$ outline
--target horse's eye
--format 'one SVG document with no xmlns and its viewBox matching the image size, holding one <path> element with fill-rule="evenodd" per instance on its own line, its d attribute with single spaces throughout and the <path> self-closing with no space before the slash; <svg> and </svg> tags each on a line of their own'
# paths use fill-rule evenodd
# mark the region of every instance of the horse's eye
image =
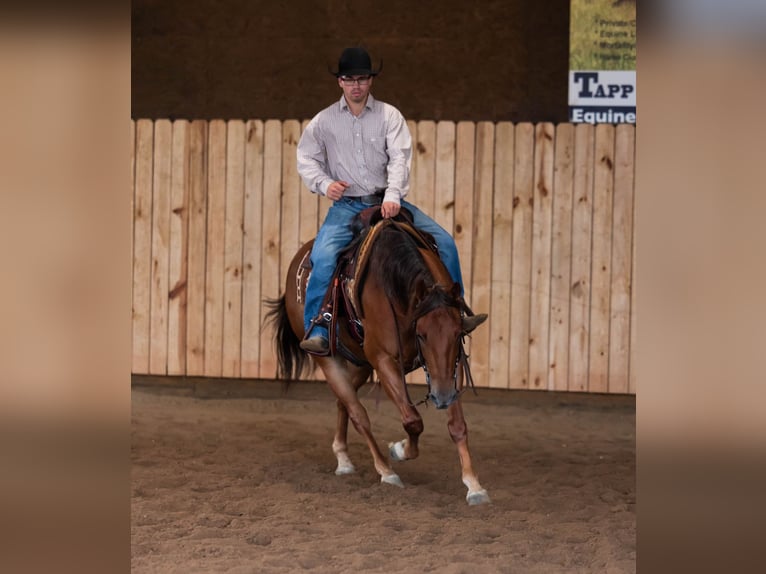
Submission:
<svg viewBox="0 0 766 574">
<path fill-rule="evenodd" d="M 426 337 L 424 334 L 416 333 L 416 336 L 419 342 L 425 342 L 426 338 Z"/>
</svg>

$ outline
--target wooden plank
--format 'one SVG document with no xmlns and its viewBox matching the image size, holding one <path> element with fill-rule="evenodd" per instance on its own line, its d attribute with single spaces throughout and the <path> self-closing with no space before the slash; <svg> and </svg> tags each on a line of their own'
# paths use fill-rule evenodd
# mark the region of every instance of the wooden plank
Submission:
<svg viewBox="0 0 766 574">
<path fill-rule="evenodd" d="M 614 186 L 614 151 L 615 127 L 610 124 L 598 124 L 596 128 L 595 140 L 592 248 L 590 336 L 589 351 L 589 391 L 602 393 L 608 391 L 610 300 L 611 276 L 612 227 L 613 190 Z"/>
<path fill-rule="evenodd" d="M 570 311 L 569 364 L 569 391 L 587 391 L 588 385 L 590 294 L 591 286 L 591 246 L 592 224 L 593 185 L 594 126 L 589 124 L 578 124 L 575 129 L 572 233 L 572 246 Z"/>
<path fill-rule="evenodd" d="M 190 376 L 200 376 L 205 374 L 204 366 L 205 330 L 205 288 L 206 276 L 205 267 L 207 236 L 206 228 L 207 220 L 207 157 L 208 123 L 203 120 L 193 120 L 190 127 L 189 186 L 188 259 L 187 266 L 188 272 L 187 293 L 188 297 L 187 312 L 186 374 Z"/>
<path fill-rule="evenodd" d="M 189 173 L 190 139 L 189 122 L 185 120 L 173 121 L 172 136 L 171 183 L 169 265 L 168 342 L 168 359 L 167 370 L 169 375 L 186 375 L 187 294 L 188 225 L 189 217 L 190 186 Z"/>
<path fill-rule="evenodd" d="M 615 137 L 614 192 L 612 234 L 612 261 L 610 320 L 608 391 L 614 393 L 629 393 L 629 381 L 631 316 L 633 225 L 634 183 L 635 127 L 628 124 L 617 125 Z"/>
<path fill-rule="evenodd" d="M 420 121 L 417 127 L 417 137 L 412 156 L 417 156 L 418 169 L 415 178 L 411 179 L 412 187 L 407 199 L 429 216 L 434 216 L 435 182 L 436 140 L 436 124 L 432 121 Z"/>
<path fill-rule="evenodd" d="M 222 376 L 227 377 L 241 377 L 242 293 L 243 242 L 244 238 L 245 123 L 240 120 L 228 120 L 226 128 L 225 227 L 224 238 L 224 291 L 222 364 Z"/>
<path fill-rule="evenodd" d="M 261 299 L 279 297 L 281 281 L 280 276 L 280 229 L 282 170 L 282 129 L 281 122 L 277 120 L 267 120 L 264 127 L 264 163 L 262 237 L 261 278 Z M 261 303 L 260 323 L 261 327 L 260 343 L 261 347 L 259 377 L 264 378 L 272 378 L 276 376 L 276 364 L 273 341 L 275 333 L 272 327 L 265 324 L 266 307 Z"/>
<path fill-rule="evenodd" d="M 494 164 L 494 185 L 492 225 L 493 231 L 492 242 L 491 296 L 489 325 L 490 335 L 489 386 L 495 388 L 509 388 L 510 314 L 512 239 L 512 211 L 514 168 L 514 125 L 510 122 L 501 122 L 496 125 Z"/>
<path fill-rule="evenodd" d="M 513 224 L 512 240 L 513 244 L 511 299 L 510 371 L 510 387 L 520 389 L 529 388 L 529 354 L 531 287 L 532 212 L 534 176 L 534 126 L 530 123 L 520 123 L 516 126 L 515 157 L 515 170 L 512 226 Z"/>
<path fill-rule="evenodd" d="M 453 235 L 457 247 L 460 263 L 464 287 L 464 298 L 468 304 L 472 306 L 472 266 L 473 244 L 473 214 L 475 143 L 475 123 L 466 121 L 462 121 L 457 124 L 456 143 L 455 202 L 455 210 Z M 471 353 L 471 342 L 470 337 L 466 342 L 466 353 Z"/>
<path fill-rule="evenodd" d="M 310 192 L 301 180 L 299 189 L 300 205 L 300 221 L 299 244 L 302 245 L 311 240 L 316 236 L 320 223 L 318 219 L 319 215 L 319 196 Z M 304 120 L 300 129 L 304 131 L 310 120 Z"/>
<path fill-rule="evenodd" d="M 300 123 L 296 120 L 285 120 L 282 125 L 282 193 L 280 242 L 280 267 L 278 275 L 279 285 L 283 287 L 289 265 L 299 246 L 300 226 L 300 178 L 297 171 L 297 144 L 300 137 Z"/>
<path fill-rule="evenodd" d="M 453 229 L 454 181 L 455 129 L 454 123 L 444 122 L 438 124 L 421 122 L 422 126 L 418 126 L 419 139 L 414 148 L 414 155 L 419 156 L 418 160 L 427 165 L 428 169 L 422 170 L 415 185 L 418 190 L 414 192 L 415 199 L 413 201 L 451 234 Z M 423 372 L 412 376 L 413 381 L 423 384 L 426 380 Z M 420 193 L 421 187 L 426 192 Z M 419 203 L 422 196 L 424 203 Z"/>
<path fill-rule="evenodd" d="M 465 291 L 465 298 L 467 302 L 471 303 L 473 231 L 473 214 L 475 143 L 475 123 L 466 121 L 462 121 L 457 124 L 456 145 L 455 200 L 453 236 L 458 249 Z"/>
<path fill-rule="evenodd" d="M 250 120 L 246 125 L 244 189 L 244 232 L 242 282 L 242 324 L 241 347 L 241 377 L 259 377 L 260 348 L 261 276 L 263 190 L 263 172 L 264 126 L 262 120 Z"/>
<path fill-rule="evenodd" d="M 301 219 L 300 246 L 315 238 L 321 225 L 332 202 L 316 194 L 310 192 L 306 186 L 301 181 Z M 315 369 L 312 379 L 325 380 L 324 374 L 321 369 Z M 302 124 L 302 130 L 305 130 L 310 120 L 305 120 Z M 282 281 L 288 280 L 285 277 Z M 284 282 L 283 286 L 287 287 Z"/>
<path fill-rule="evenodd" d="M 429 167 L 428 176 L 422 185 L 430 190 L 426 196 L 431 196 L 426 201 L 430 210 L 426 212 L 449 233 L 453 234 L 454 224 L 454 202 L 456 137 L 455 124 L 451 122 L 440 122 L 433 126 L 429 124 L 424 126 L 422 142 L 429 141 L 433 147 L 433 173 Z M 418 205 L 422 208 L 426 208 L 426 204 Z M 427 163 L 431 166 L 431 157 Z M 433 186 L 433 193 L 429 192 Z"/>
<path fill-rule="evenodd" d="M 220 377 L 222 373 L 224 288 L 224 257 L 226 190 L 226 123 L 222 120 L 212 120 L 209 125 L 208 156 L 208 192 L 207 231 L 205 321 L 204 375 L 211 377 Z"/>
<path fill-rule="evenodd" d="M 411 157 L 409 179 L 410 189 L 409 194 L 406 199 L 413 202 L 417 205 L 416 194 L 416 188 L 418 175 L 419 155 L 417 148 L 418 126 L 416 122 L 412 120 L 407 120 L 407 125 L 411 138 Z"/>
<path fill-rule="evenodd" d="M 432 121 L 421 121 L 415 126 L 414 122 L 410 122 L 413 141 L 412 152 L 412 162 L 413 170 L 410 176 L 410 191 L 405 199 L 416 206 L 427 215 L 432 216 L 434 211 L 435 162 L 436 156 L 436 124 Z M 425 372 L 419 369 L 408 375 L 408 382 L 421 385 L 426 385 Z"/>
<path fill-rule="evenodd" d="M 132 327 L 132 372 L 136 374 L 149 374 L 149 362 L 151 282 L 152 188 L 153 154 L 153 123 L 149 120 L 142 119 L 137 121 L 136 130 L 135 186 L 133 213 L 134 246 L 133 251 Z"/>
<path fill-rule="evenodd" d="M 409 193 L 405 199 L 422 209 L 428 209 L 419 202 L 419 180 L 421 171 L 428 171 L 426 166 L 421 167 L 421 154 L 418 148 L 418 139 L 419 125 L 413 120 L 407 120 L 407 125 L 410 133 L 412 145 L 409 180 L 410 188 Z M 406 383 L 424 385 L 425 383 L 425 375 L 421 368 L 405 376 Z M 413 394 L 420 394 L 421 391 L 409 391 Z"/>
<path fill-rule="evenodd" d="M 567 391 L 569 366 L 568 361 L 570 321 L 570 297 L 572 246 L 572 207 L 574 167 L 573 163 L 574 147 L 574 124 L 561 124 L 556 127 L 553 192 L 553 208 L 551 258 L 551 299 L 550 314 L 548 390 Z"/>
<path fill-rule="evenodd" d="M 172 144 L 172 123 L 166 119 L 159 119 L 154 123 L 154 153 L 152 215 L 152 241 L 150 347 L 150 360 L 149 369 L 151 374 L 163 375 L 167 373 L 168 318 L 169 252 L 170 199 Z"/>
<path fill-rule="evenodd" d="M 552 224 L 554 144 L 554 126 L 550 123 L 540 123 L 535 126 L 535 140 L 532 239 L 530 320 L 529 377 L 530 388 L 536 390 L 547 389 L 549 362 L 550 313 L 551 304 L 551 255 L 553 228 Z"/>
<path fill-rule="evenodd" d="M 316 237 L 320 226 L 326 216 L 327 211 L 332 204 L 330 200 L 313 193 L 301 182 L 300 191 L 300 207 L 301 213 L 300 246 Z M 320 380 L 326 380 L 322 369 L 315 369 L 312 378 Z M 301 127 L 304 131 L 310 120 L 305 120 Z M 286 288 L 287 277 L 283 277 L 282 287 Z"/>
<path fill-rule="evenodd" d="M 472 307 L 475 312 L 485 312 L 490 314 L 489 323 L 481 326 L 471 335 L 471 365 L 477 386 L 489 387 L 489 379 L 491 307 L 492 247 L 492 227 L 495 127 L 492 122 L 478 122 L 476 129 L 476 143 L 474 197 L 472 280 Z"/>
<path fill-rule="evenodd" d="M 417 122 L 413 120 L 407 120 L 406 122 L 411 138 L 411 153 L 409 179 L 409 192 L 405 200 L 418 205 L 417 199 L 418 193 L 417 189 L 418 171 L 420 160 L 417 146 L 418 126 Z M 407 384 L 425 384 L 425 375 L 421 370 L 417 370 L 405 376 L 405 380 Z M 419 395 L 421 391 L 410 391 Z"/>
<path fill-rule="evenodd" d="M 446 230 L 452 233 L 454 229 L 455 183 L 456 126 L 454 122 L 441 121 L 437 124 L 436 131 L 435 193 L 434 200 L 434 220 Z"/>
</svg>

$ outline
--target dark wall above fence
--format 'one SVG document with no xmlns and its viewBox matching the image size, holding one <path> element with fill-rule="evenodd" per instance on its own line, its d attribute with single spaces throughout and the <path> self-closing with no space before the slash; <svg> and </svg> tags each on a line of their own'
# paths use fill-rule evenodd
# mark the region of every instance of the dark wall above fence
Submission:
<svg viewBox="0 0 766 574">
<path fill-rule="evenodd" d="M 427 0 L 351 1 L 343 0 L 224 0 L 134 0 L 132 4 L 132 114 L 134 118 L 309 118 L 341 94 L 328 70 L 346 45 L 366 45 L 375 60 L 384 59 L 384 70 L 375 82 L 374 95 L 397 106 L 411 120 L 567 121 L 567 83 L 569 32 L 569 0 Z"/>
</svg>

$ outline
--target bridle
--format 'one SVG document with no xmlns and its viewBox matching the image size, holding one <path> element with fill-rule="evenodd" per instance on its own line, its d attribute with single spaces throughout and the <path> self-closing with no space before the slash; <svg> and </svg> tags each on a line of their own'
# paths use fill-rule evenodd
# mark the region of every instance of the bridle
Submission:
<svg viewBox="0 0 766 574">
<path fill-rule="evenodd" d="M 416 334 L 415 338 L 417 354 L 416 362 L 425 372 L 427 388 L 425 397 L 416 403 L 413 403 L 410 397 L 406 382 L 406 375 L 404 367 L 403 352 L 399 326 L 395 310 L 391 301 L 389 299 L 389 304 L 394 319 L 397 336 L 397 340 L 401 378 L 403 382 L 407 399 L 410 406 L 414 407 L 428 403 L 431 392 L 431 376 L 422 353 L 420 342 L 420 337 Z M 477 394 L 468 362 L 469 356 L 465 351 L 464 343 L 466 335 L 462 331 L 458 337 L 458 352 L 453 370 L 453 388 L 456 393 L 456 400 L 470 387 L 476 395 Z M 460 367 L 462 367 L 466 383 L 462 389 L 458 390 L 457 386 L 458 382 L 458 375 Z M 413 320 L 411 328 L 416 331 L 417 327 L 417 322 L 422 316 Z"/>
<path fill-rule="evenodd" d="M 466 334 L 460 333 L 458 343 L 458 351 L 453 372 L 453 388 L 458 398 L 470 387 L 476 395 L 476 392 L 468 361 L 469 356 L 465 351 L 464 343 Z M 416 404 L 418 405 L 428 402 L 431 390 L 431 376 L 421 350 L 420 342 L 420 338 L 416 336 L 417 361 L 425 373 L 427 386 L 426 397 Z M 466 385 L 459 391 L 457 385 L 459 369 L 462 366 L 466 381 Z M 414 326 L 416 327 L 417 319 Z"/>
</svg>

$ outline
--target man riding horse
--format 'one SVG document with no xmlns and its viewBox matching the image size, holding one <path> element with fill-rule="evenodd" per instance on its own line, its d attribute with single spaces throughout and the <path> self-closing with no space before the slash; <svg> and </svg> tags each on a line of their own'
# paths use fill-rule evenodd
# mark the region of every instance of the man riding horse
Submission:
<svg viewBox="0 0 766 574">
<path fill-rule="evenodd" d="M 415 226 L 433 236 L 441 258 L 454 281 L 461 286 L 462 332 L 469 333 L 486 320 L 487 314 L 473 314 L 462 298 L 464 291 L 457 248 L 451 235 L 414 205 L 404 200 L 409 190 L 409 177 L 412 147 L 411 137 L 404 117 L 394 106 L 375 99 L 370 92 L 374 78 L 382 68 L 373 71 L 370 56 L 362 47 L 345 48 L 339 59 L 337 71 L 333 72 L 343 93 L 339 101 L 319 112 L 307 126 L 297 147 L 297 165 L 300 176 L 310 191 L 331 198 L 333 202 L 315 240 L 311 254 L 312 270 L 306 293 L 304 316 L 305 337 L 300 346 L 304 351 L 318 355 L 326 355 L 329 351 L 327 322 L 320 314 L 321 305 L 334 273 L 340 251 L 351 241 L 353 233 L 350 224 L 354 216 L 371 205 L 379 205 L 384 218 L 395 217 L 403 206 L 410 212 Z"/>
</svg>

